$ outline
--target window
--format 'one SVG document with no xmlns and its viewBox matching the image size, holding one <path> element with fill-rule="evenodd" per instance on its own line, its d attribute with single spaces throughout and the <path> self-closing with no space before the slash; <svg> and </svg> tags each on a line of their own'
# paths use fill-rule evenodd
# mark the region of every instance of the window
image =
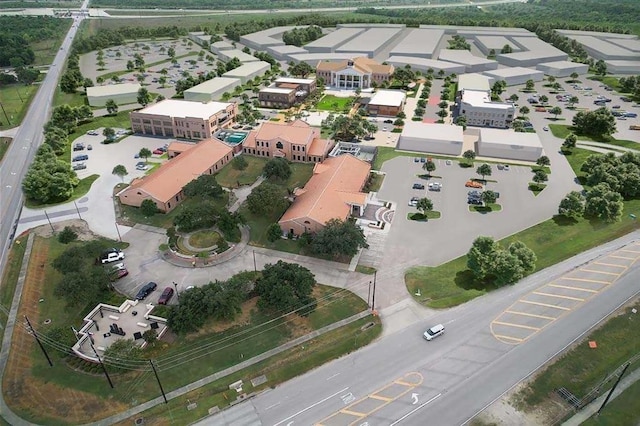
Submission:
<svg viewBox="0 0 640 426">
<path fill-rule="evenodd" d="M 281 149 L 283 149 L 283 145 L 279 140 L 276 144 L 276 148 Z"/>
<path fill-rule="evenodd" d="M 179 200 L 179 195 L 176 195 L 175 200 L 177 203 Z"/>
<path fill-rule="evenodd" d="M 167 204 L 168 208 L 171 208 L 171 205 L 169 201 Z"/>
</svg>

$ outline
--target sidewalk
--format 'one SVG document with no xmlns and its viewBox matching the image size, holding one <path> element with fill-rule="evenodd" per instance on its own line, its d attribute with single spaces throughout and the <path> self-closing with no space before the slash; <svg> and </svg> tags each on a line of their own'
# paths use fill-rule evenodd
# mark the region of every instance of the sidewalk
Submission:
<svg viewBox="0 0 640 426">
<path fill-rule="evenodd" d="M 593 416 L 598 410 L 604 401 L 609 391 L 609 390 L 578 412 L 568 420 L 561 425 L 563 426 L 578 426 Z M 640 367 L 634 371 L 625 375 L 607 403 L 609 404 L 625 390 L 639 380 L 640 380 Z M 607 411 L 606 405 L 604 411 Z"/>
</svg>

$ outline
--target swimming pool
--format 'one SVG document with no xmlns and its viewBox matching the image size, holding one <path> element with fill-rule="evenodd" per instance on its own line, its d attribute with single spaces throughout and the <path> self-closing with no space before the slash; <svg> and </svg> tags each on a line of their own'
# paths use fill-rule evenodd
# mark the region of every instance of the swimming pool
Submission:
<svg viewBox="0 0 640 426">
<path fill-rule="evenodd" d="M 247 132 L 233 131 L 221 131 L 215 136 L 220 140 L 231 146 L 237 145 L 241 143 L 245 140 L 248 133 Z"/>
</svg>

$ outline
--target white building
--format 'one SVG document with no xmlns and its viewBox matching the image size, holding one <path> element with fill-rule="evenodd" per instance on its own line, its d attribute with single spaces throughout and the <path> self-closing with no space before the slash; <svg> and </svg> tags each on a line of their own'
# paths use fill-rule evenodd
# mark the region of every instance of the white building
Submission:
<svg viewBox="0 0 640 426">
<path fill-rule="evenodd" d="M 640 68 L 640 61 L 611 60 L 605 61 L 607 67 L 607 71 L 612 74 L 616 75 L 623 74 L 630 74 L 637 75 Z"/>
<path fill-rule="evenodd" d="M 236 87 L 242 84 L 241 80 L 237 78 L 223 77 L 217 77 L 204 82 L 189 89 L 184 92 L 184 99 L 188 101 L 205 102 L 209 102 L 213 100 L 219 100 L 225 92 L 231 93 Z"/>
<path fill-rule="evenodd" d="M 536 67 L 537 70 L 542 71 L 546 75 L 552 76 L 560 78 L 569 76 L 574 72 L 580 75 L 587 73 L 589 68 L 588 64 L 583 64 L 574 62 L 566 61 L 558 61 L 552 62 L 538 64 Z"/>
<path fill-rule="evenodd" d="M 243 84 L 257 76 L 261 76 L 270 69 L 270 63 L 262 61 L 258 61 L 256 62 L 249 62 L 244 64 L 239 67 L 224 73 L 222 77 L 231 78 L 236 78 L 240 80 Z"/>
<path fill-rule="evenodd" d="M 458 76 L 458 92 L 461 92 L 465 90 L 471 90 L 488 92 L 491 88 L 491 83 L 490 78 L 486 76 L 478 73 L 468 73 L 466 74 L 462 74 Z"/>
<path fill-rule="evenodd" d="M 137 94 L 141 87 L 141 85 L 137 83 L 124 83 L 122 84 L 114 84 L 101 86 L 87 87 L 86 91 L 88 102 L 91 107 L 101 107 L 105 106 L 106 102 L 111 99 L 118 105 L 137 103 Z"/>
<path fill-rule="evenodd" d="M 465 73 L 466 67 L 463 65 L 457 64 L 440 60 L 430 59 L 420 57 L 400 56 L 390 56 L 385 62 L 394 66 L 394 67 L 401 68 L 409 64 L 414 71 L 418 70 L 425 73 L 430 69 L 437 75 L 442 69 L 446 75 Z"/>
<path fill-rule="evenodd" d="M 524 84 L 529 80 L 536 82 L 542 81 L 544 77 L 544 72 L 535 70 L 529 68 L 515 67 L 513 68 L 505 68 L 484 72 L 484 74 L 491 78 L 493 82 L 501 80 L 506 82 L 507 86 L 511 86 L 515 85 Z"/>
<path fill-rule="evenodd" d="M 479 72 L 497 69 L 498 65 L 496 61 L 473 55 L 470 51 L 464 50 L 441 49 L 438 58 L 440 60 L 464 66 L 467 73 Z"/>
<path fill-rule="evenodd" d="M 543 148 L 539 138 L 536 133 L 522 133 L 511 130 L 505 130 L 482 128 L 480 134 L 476 148 L 477 155 L 483 157 L 487 157 L 535 162 L 539 157 L 543 155 Z"/>
<path fill-rule="evenodd" d="M 406 97 L 405 93 L 401 91 L 391 90 L 378 90 L 370 99 L 367 105 L 368 112 L 373 115 L 386 116 L 395 116 L 404 108 Z"/>
<path fill-rule="evenodd" d="M 225 41 L 219 41 L 210 44 L 210 50 L 212 53 L 219 54 L 221 51 L 234 50 L 235 48 L 233 44 L 229 42 Z"/>
<path fill-rule="evenodd" d="M 496 102 L 491 101 L 491 96 L 489 91 L 475 90 L 464 90 L 460 93 L 458 109 L 459 116 L 465 116 L 467 125 L 474 126 L 504 128 L 509 127 L 515 115 L 515 109 L 514 105 L 510 103 Z"/>
<path fill-rule="evenodd" d="M 399 139 L 397 149 L 401 150 L 436 154 L 460 156 L 462 152 L 464 139 L 463 136 L 463 129 L 461 126 L 446 124 L 438 124 L 409 121 L 405 123 L 404 127 Z"/>
<path fill-rule="evenodd" d="M 231 49 L 229 50 L 221 50 L 217 53 L 219 57 L 223 62 L 227 62 L 231 60 L 235 57 L 242 63 L 255 61 L 259 61 L 259 59 L 238 49 Z"/>
</svg>

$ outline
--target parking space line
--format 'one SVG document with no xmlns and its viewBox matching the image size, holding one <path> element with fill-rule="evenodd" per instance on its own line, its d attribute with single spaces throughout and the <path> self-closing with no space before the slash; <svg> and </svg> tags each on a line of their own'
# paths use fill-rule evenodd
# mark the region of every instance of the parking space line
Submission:
<svg viewBox="0 0 640 426">
<path fill-rule="evenodd" d="M 580 271 L 596 273 L 608 275 L 619 276 L 622 274 L 620 273 L 605 272 L 603 271 L 592 270 L 581 268 L 583 269 L 579 269 Z"/>
<path fill-rule="evenodd" d="M 512 323 L 497 321 L 493 321 L 493 325 L 494 324 L 519 328 L 528 329 L 536 331 L 538 331 L 542 328 L 538 327 L 535 327 L 517 324 L 516 323 Z"/>
<path fill-rule="evenodd" d="M 368 413 L 364 413 L 352 411 L 344 409 L 340 411 L 342 412 L 341 413 L 354 416 L 354 417 L 358 417 L 361 418 L 366 416 L 367 414 Z"/>
<path fill-rule="evenodd" d="M 532 294 L 541 295 L 550 297 L 554 297 L 576 301 L 582 302 L 586 299 L 560 295 L 553 294 L 542 292 L 533 291 Z"/>
<path fill-rule="evenodd" d="M 378 395 L 372 394 L 369 397 L 369 398 L 376 399 L 389 402 L 394 400 L 393 399 L 393 398 L 386 397 Z"/>
<path fill-rule="evenodd" d="M 617 251 L 621 252 L 625 252 L 634 253 L 640 255 L 640 251 L 637 251 L 625 249 L 621 249 Z"/>
<path fill-rule="evenodd" d="M 590 289 L 582 288 L 578 287 L 566 286 L 555 284 L 548 284 L 549 287 L 554 287 L 580 291 L 594 293 L 599 293 L 597 292 L 599 291 Z"/>
<path fill-rule="evenodd" d="M 613 255 L 609 255 L 608 257 L 616 258 L 620 259 L 631 260 L 636 260 L 636 258 L 630 257 L 619 256 Z"/>
<path fill-rule="evenodd" d="M 517 301 L 519 302 L 547 307 L 559 309 L 562 310 L 567 311 L 572 310 L 569 308 L 555 305 L 538 302 L 530 301 L 521 299 Z"/>
<path fill-rule="evenodd" d="M 598 280 L 588 279 L 573 277 L 564 277 L 564 276 L 560 278 L 563 280 L 568 280 L 586 282 L 598 283 L 603 284 L 609 285 L 613 282 Z"/>
<path fill-rule="evenodd" d="M 545 315 L 534 314 L 516 311 L 508 310 L 504 312 L 507 313 L 517 315 L 519 315 L 537 318 L 543 319 L 550 320 L 552 321 L 556 319 L 556 317 L 544 316 Z"/>
<path fill-rule="evenodd" d="M 503 335 L 494 334 L 494 338 L 495 337 L 499 339 L 503 339 L 515 341 L 519 343 L 525 340 L 526 339 L 519 338 Z"/>
<path fill-rule="evenodd" d="M 612 267 L 617 267 L 625 269 L 625 270 L 628 269 L 628 266 L 621 265 L 617 264 L 608 263 L 600 262 L 593 262 L 594 264 L 599 265 L 607 266 Z"/>
</svg>

